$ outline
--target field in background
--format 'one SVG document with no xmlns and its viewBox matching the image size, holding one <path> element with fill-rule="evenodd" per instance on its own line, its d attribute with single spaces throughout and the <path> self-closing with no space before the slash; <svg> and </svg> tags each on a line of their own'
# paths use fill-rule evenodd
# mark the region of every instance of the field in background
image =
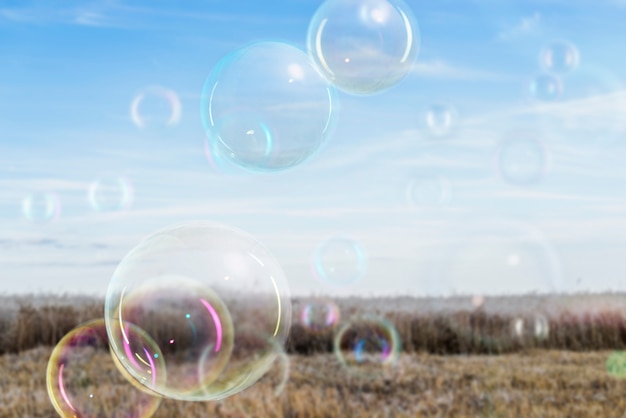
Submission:
<svg viewBox="0 0 626 418">
<path fill-rule="evenodd" d="M 607 360 L 611 354 L 626 347 L 626 296 L 616 294 L 567 296 L 532 296 L 488 299 L 479 309 L 473 307 L 469 298 L 432 299 L 397 298 L 393 299 L 338 299 L 343 322 L 362 313 L 382 315 L 397 326 L 404 350 L 392 375 L 372 380 L 357 378 L 345 372 L 332 353 L 332 333 L 312 335 L 298 323 L 297 312 L 306 299 L 294 299 L 294 322 L 287 346 L 290 357 L 290 378 L 283 394 L 272 397 L 276 376 L 270 376 L 237 396 L 219 402 L 191 403 L 164 400 L 155 417 L 440 417 L 621 417 L 626 415 L 626 381 L 607 373 Z M 0 314 L 0 417 L 56 417 L 46 393 L 45 370 L 52 346 L 80 322 L 102 317 L 102 301 L 86 298 L 13 298 L 6 296 Z M 540 339 L 521 340 L 511 337 L 511 324 L 520 318 L 532 319 L 537 314 L 544 316 L 549 324 L 549 333 Z"/>
</svg>

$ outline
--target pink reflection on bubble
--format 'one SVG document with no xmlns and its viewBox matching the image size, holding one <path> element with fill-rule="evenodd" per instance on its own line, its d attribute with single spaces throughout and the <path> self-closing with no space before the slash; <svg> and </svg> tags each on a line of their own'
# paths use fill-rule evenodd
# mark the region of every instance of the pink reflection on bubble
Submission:
<svg viewBox="0 0 626 418">
<path fill-rule="evenodd" d="M 143 349 L 150 366 L 150 373 L 152 377 L 152 388 L 154 389 L 156 386 L 156 368 L 154 362 L 147 349 L 144 347 Z"/>
<path fill-rule="evenodd" d="M 65 391 L 65 389 L 63 381 L 63 372 L 65 364 L 63 363 L 59 367 L 58 383 L 62 398 L 72 411 L 76 412 L 75 408 L 70 401 Z"/>
<path fill-rule="evenodd" d="M 169 109 L 169 113 L 162 122 L 166 127 L 170 127 L 179 123 L 182 113 L 182 106 L 179 98 L 175 91 L 159 86 L 152 86 L 145 89 L 135 97 L 131 103 L 130 111 L 132 120 L 135 125 L 141 129 L 147 128 L 150 123 L 149 119 L 142 115 L 141 108 L 142 103 L 148 98 L 161 100 L 165 100 L 167 102 Z"/>
<path fill-rule="evenodd" d="M 209 302 L 204 299 L 200 299 L 201 302 L 209 312 L 213 319 L 215 326 L 217 334 L 216 339 L 217 339 L 215 348 L 215 352 L 219 352 L 221 348 L 222 340 L 222 325 L 219 316 L 215 310 Z"/>
</svg>

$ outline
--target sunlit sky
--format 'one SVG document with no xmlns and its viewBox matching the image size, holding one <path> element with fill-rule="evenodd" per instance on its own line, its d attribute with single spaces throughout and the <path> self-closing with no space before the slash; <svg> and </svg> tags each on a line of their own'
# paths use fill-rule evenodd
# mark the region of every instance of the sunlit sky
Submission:
<svg viewBox="0 0 626 418">
<path fill-rule="evenodd" d="M 220 170 L 208 162 L 204 152 L 205 134 L 201 118 L 202 85 L 224 55 L 257 40 L 278 40 L 306 51 L 307 28 L 321 1 L 298 0 L 260 1 L 197 1 L 171 2 L 158 0 L 8 1 L 0 6 L 0 292 L 103 293 L 118 262 L 142 237 L 171 224 L 196 219 L 220 222 L 243 229 L 262 241 L 283 265 L 293 294 L 430 295 L 625 290 L 623 263 L 626 247 L 626 64 L 620 41 L 626 38 L 626 2 L 617 0 L 488 0 L 406 1 L 419 25 L 419 55 L 409 74 L 391 89 L 369 96 L 337 91 L 336 126 L 323 150 L 290 171 L 273 173 Z M 333 286 L 313 275 L 310 264 L 316 246 L 331 236 L 351 236 L 366 252 L 368 273 L 350 286 Z M 542 73 L 541 51 L 555 40 L 565 40 L 578 49 L 580 60 L 575 69 L 560 77 L 562 94 L 550 102 L 532 99 L 530 81 Z M 141 129 L 131 116 L 132 101 L 155 86 L 175 93 L 180 103 L 180 119 L 160 129 Z M 88 191 L 93 181 L 101 176 L 124 176 L 132 185 L 133 199 L 123 211 L 97 211 L 89 204 Z M 62 204 L 57 219 L 46 223 L 32 222 L 24 216 L 22 202 L 30 193 L 53 192 Z M 443 103 L 457 112 L 452 133 L 440 138 L 430 133 L 426 117 L 429 107 Z M 534 182 L 512 181 L 506 170 L 522 176 L 535 169 Z M 518 137 L 528 142 L 497 153 Z M 526 166 L 516 173 L 515 162 Z"/>
</svg>

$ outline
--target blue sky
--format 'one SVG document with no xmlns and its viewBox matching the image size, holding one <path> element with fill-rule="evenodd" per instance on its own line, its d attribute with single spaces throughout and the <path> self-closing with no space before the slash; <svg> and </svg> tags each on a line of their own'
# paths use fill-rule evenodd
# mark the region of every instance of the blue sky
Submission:
<svg viewBox="0 0 626 418">
<path fill-rule="evenodd" d="M 2 292 L 58 292 L 102 294 L 118 261 L 144 236 L 178 221 L 204 219 L 227 223 L 252 233 L 269 247 L 285 268 L 293 294 L 492 294 L 543 291 L 624 290 L 626 282 L 621 269 L 626 246 L 622 231 L 626 229 L 626 146 L 626 64 L 618 42 L 626 35 L 623 24 L 626 2 L 615 0 L 542 1 L 452 0 L 433 2 L 407 1 L 419 24 L 420 48 L 416 63 L 405 79 L 384 93 L 360 97 L 339 91 L 335 130 L 323 151 L 287 173 L 224 172 L 210 166 L 203 152 L 205 134 L 200 112 L 203 82 L 220 59 L 234 50 L 257 40 L 280 40 L 305 50 L 308 23 L 322 1 L 299 0 L 227 2 L 223 1 L 38 1 L 3 2 L 0 8 L 0 202 L 0 264 Z M 309 262 L 316 246 L 335 234 L 353 237 L 366 251 L 368 272 L 359 282 L 344 288 L 332 287 L 312 276 Z M 563 90 L 559 99 L 545 104 L 528 98 L 528 83 L 541 72 L 539 52 L 553 40 L 567 40 L 580 51 L 580 65 L 561 79 Z M 175 93 L 180 103 L 180 121 L 158 130 L 138 129 L 129 112 L 134 98 L 154 85 Z M 134 186 L 133 204 L 125 211 L 99 212 L 90 207 L 86 196 L 91 183 L 100 176 L 125 176 Z M 537 181 L 522 185 L 499 174 L 496 155 L 519 136 L 533 138 L 524 161 L 546 163 Z M 31 192 L 55 192 L 63 206 L 57 220 L 44 224 L 28 222 L 21 210 L 22 201 Z M 459 113 L 453 133 L 445 138 L 429 135 L 425 114 L 430 106 L 445 102 Z M 407 198 L 408 184 L 431 187 L 424 197 Z"/>
</svg>

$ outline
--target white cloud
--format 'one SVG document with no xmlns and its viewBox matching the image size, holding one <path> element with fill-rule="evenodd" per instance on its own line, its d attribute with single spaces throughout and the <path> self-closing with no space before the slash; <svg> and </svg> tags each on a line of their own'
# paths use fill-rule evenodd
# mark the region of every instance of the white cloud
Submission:
<svg viewBox="0 0 626 418">
<path fill-rule="evenodd" d="M 439 59 L 427 61 L 419 60 L 413 66 L 412 74 L 416 76 L 430 78 L 466 80 L 484 80 L 495 81 L 510 80 L 511 78 L 506 75 L 483 70 L 459 67 Z"/>
</svg>

